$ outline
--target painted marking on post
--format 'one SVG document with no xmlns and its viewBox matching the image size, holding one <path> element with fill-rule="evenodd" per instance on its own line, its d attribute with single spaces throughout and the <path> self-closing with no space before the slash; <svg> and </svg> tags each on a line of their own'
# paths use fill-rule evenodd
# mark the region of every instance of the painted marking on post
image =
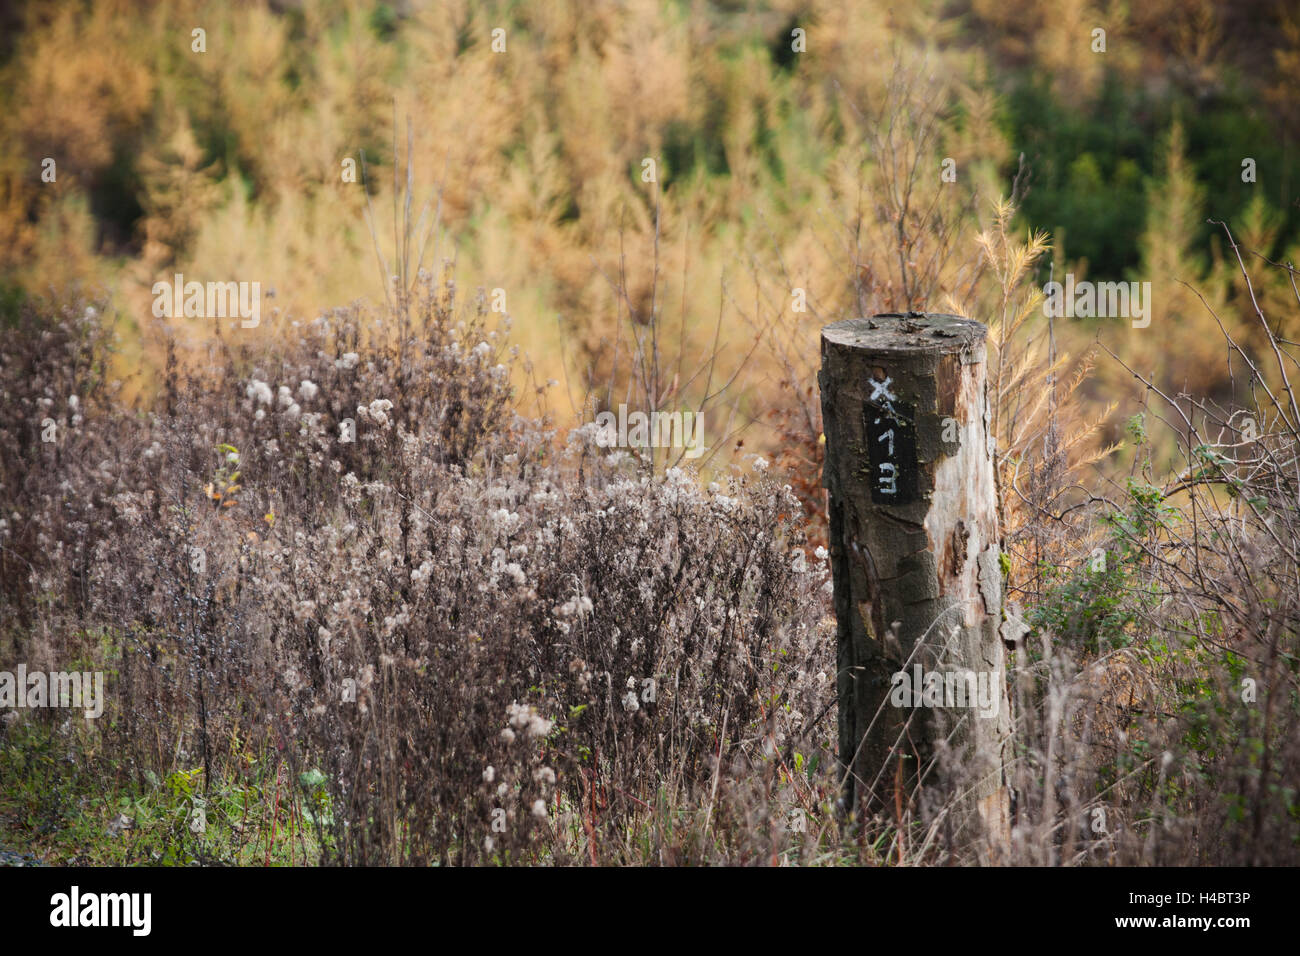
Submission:
<svg viewBox="0 0 1300 956">
<path fill-rule="evenodd" d="M 898 403 L 888 389 L 890 378 L 883 381 L 872 381 L 873 394 L 864 407 L 864 428 L 871 467 L 871 491 L 873 503 L 902 505 L 918 500 L 918 473 L 914 406 Z"/>
<path fill-rule="evenodd" d="M 870 383 L 872 387 L 872 392 L 868 400 L 870 403 L 888 405 L 897 399 L 888 389 L 892 382 L 892 378 L 887 377 L 882 380 L 874 380 Z"/>
</svg>

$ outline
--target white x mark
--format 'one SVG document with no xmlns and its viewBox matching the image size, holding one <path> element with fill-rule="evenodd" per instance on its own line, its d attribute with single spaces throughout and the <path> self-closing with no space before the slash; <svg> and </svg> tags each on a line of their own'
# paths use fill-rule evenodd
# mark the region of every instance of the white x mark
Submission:
<svg viewBox="0 0 1300 956">
<path fill-rule="evenodd" d="M 869 401 L 875 402 L 878 398 L 882 396 L 886 402 L 892 402 L 896 397 L 888 390 L 893 378 L 888 377 L 881 381 L 871 380 L 872 392 Z"/>
</svg>

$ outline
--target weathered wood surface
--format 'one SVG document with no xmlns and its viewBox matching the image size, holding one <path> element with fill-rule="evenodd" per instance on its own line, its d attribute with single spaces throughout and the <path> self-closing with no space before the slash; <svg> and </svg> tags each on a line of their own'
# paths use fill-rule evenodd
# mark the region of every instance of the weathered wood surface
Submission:
<svg viewBox="0 0 1300 956">
<path fill-rule="evenodd" d="M 986 391 L 986 328 L 980 323 L 950 315 L 911 313 L 842 321 L 823 329 L 821 387 L 826 448 L 824 483 L 829 492 L 830 538 L 838 646 L 839 741 L 849 809 L 896 813 L 900 806 L 917 810 L 918 772 L 924 776 L 925 793 L 949 807 L 943 831 L 962 842 L 979 841 L 995 855 L 1007 839 L 1008 801 L 1005 773 L 1011 723 L 1005 691 L 1004 653 L 999 631 L 1002 598 L 995 482 Z M 925 671 L 990 673 L 995 716 L 969 707 L 900 707 L 891 702 L 891 688 L 901 671 L 913 676 L 918 663 Z"/>
</svg>

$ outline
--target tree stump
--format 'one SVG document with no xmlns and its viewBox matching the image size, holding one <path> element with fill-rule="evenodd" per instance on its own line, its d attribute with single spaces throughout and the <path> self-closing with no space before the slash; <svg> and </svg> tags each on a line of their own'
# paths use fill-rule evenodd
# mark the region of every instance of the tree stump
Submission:
<svg viewBox="0 0 1300 956">
<path fill-rule="evenodd" d="M 822 330 L 821 390 L 826 451 L 823 484 L 828 488 L 831 556 L 837 632 L 840 761 L 845 777 L 844 802 L 850 813 L 916 814 L 931 820 L 942 814 L 941 831 L 960 844 L 977 846 L 983 858 L 999 858 L 1008 841 L 1009 803 L 1005 769 L 1011 728 L 1000 627 L 1002 582 L 996 489 L 986 381 L 986 326 L 958 316 L 912 312 L 841 321 Z"/>
</svg>

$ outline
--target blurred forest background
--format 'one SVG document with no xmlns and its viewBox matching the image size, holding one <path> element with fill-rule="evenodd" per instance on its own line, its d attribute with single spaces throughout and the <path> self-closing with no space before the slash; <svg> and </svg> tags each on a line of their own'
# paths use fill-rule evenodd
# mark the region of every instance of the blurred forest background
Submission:
<svg viewBox="0 0 1300 956">
<path fill-rule="evenodd" d="M 819 434 L 813 377 L 819 326 L 847 315 L 906 308 L 950 310 L 991 322 L 1008 299 L 995 263 L 977 237 L 997 228 L 996 199 L 1018 190 L 1012 233 L 1046 230 L 1052 245 L 1020 278 L 1026 289 L 1040 288 L 1050 275 L 1152 282 L 1151 327 L 1132 330 L 1126 320 L 1068 319 L 1052 330 L 1051 348 L 1077 363 L 1098 334 L 1126 362 L 1171 389 L 1226 399 L 1225 345 L 1199 292 L 1228 324 L 1252 312 L 1219 219 L 1245 248 L 1281 262 L 1297 258 L 1300 11 L 1283 0 L 1156 0 L 1136 5 L 1065 0 L 886 3 L 875 0 L 650 0 L 534 3 L 398 2 L 143 3 L 115 0 L 10 6 L 0 28 L 0 313 L 73 283 L 114 303 L 129 394 L 156 390 L 165 337 L 150 312 L 152 283 L 178 272 L 198 281 L 261 281 L 268 319 L 244 336 L 290 334 L 284 320 L 307 320 L 328 307 L 384 298 L 362 185 L 343 181 L 342 161 L 365 154 L 379 250 L 391 265 L 409 161 L 416 212 L 429 200 L 426 268 L 441 276 L 452 260 L 461 287 L 505 290 L 515 341 L 530 361 L 514 373 L 562 383 L 545 401 L 560 421 L 581 421 L 586 394 L 633 375 L 614 345 L 652 326 L 667 374 L 637 389 L 651 407 L 701 403 L 706 380 L 691 373 L 710 358 L 713 387 L 734 377 L 728 411 L 708 423 L 709 444 L 740 434 L 752 448 L 806 449 Z M 1128 372 L 1106 360 L 1078 393 L 1102 418 L 1102 441 L 1120 434 L 1106 409 L 1135 395 Z M 1287 339 L 1288 274 L 1270 269 L 1256 293 Z M 170 332 L 194 345 L 212 338 L 211 320 L 176 319 Z M 43 158 L 57 161 L 57 182 L 41 182 Z M 206 53 L 192 52 L 193 29 L 206 30 Z M 655 159 L 657 183 L 643 182 L 643 159 Z M 1242 182 L 1243 159 L 1255 160 L 1257 182 Z M 955 160 L 956 182 L 941 181 L 941 163 Z M 505 30 L 506 52 L 492 52 L 495 28 Z M 1105 30 L 1105 52 L 1094 52 L 1096 27 Z"/>
</svg>

